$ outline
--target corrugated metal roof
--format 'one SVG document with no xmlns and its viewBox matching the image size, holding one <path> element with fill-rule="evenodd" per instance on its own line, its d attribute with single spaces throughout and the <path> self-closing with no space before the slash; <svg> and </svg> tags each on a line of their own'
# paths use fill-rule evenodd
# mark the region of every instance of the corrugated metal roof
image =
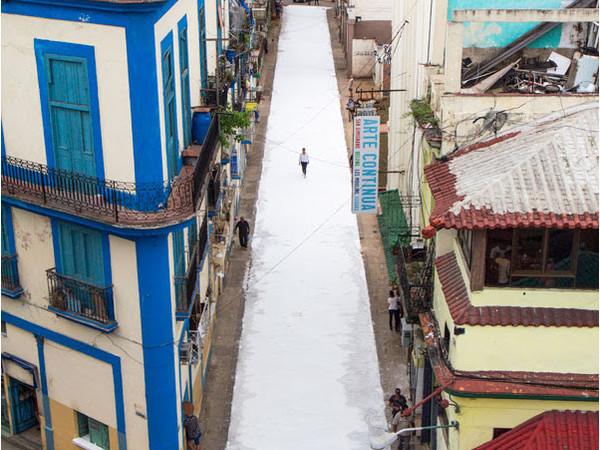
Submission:
<svg viewBox="0 0 600 450">
<path fill-rule="evenodd" d="M 478 450 L 597 450 L 599 442 L 599 413 L 595 411 L 563 411 L 553 410 L 539 414 L 498 437 L 476 448 Z"/>
<path fill-rule="evenodd" d="M 425 169 L 436 203 L 431 219 L 441 219 L 442 225 L 448 228 L 487 228 L 521 226 L 598 227 L 599 172 L 598 155 L 598 103 L 591 103 L 557 112 L 490 140 L 463 149 L 450 156 L 446 162 L 436 162 Z"/>
</svg>

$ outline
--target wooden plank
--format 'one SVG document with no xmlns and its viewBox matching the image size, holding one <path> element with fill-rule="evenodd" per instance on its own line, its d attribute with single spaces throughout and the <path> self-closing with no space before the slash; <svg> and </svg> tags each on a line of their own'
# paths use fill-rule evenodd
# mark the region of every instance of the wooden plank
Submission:
<svg viewBox="0 0 600 450">
<path fill-rule="evenodd" d="M 472 249 L 471 274 L 471 291 L 478 291 L 483 289 L 485 280 L 487 236 L 487 230 L 473 230 Z"/>
</svg>

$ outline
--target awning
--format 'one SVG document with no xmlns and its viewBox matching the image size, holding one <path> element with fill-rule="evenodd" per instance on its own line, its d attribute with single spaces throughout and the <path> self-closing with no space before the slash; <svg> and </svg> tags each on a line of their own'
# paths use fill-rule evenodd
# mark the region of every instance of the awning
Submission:
<svg viewBox="0 0 600 450">
<path fill-rule="evenodd" d="M 383 245 L 390 282 L 394 284 L 398 284 L 396 268 L 396 259 L 395 252 L 402 247 L 406 247 L 410 245 L 410 228 L 407 222 L 405 213 L 403 209 L 401 200 L 397 188 L 396 190 L 384 191 L 379 193 L 379 200 L 382 213 L 377 216 Z"/>
</svg>

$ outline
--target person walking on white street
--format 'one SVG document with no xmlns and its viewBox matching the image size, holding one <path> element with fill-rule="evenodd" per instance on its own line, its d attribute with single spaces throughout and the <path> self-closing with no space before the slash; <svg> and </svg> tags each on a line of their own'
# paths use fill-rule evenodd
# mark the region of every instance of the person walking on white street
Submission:
<svg viewBox="0 0 600 450">
<path fill-rule="evenodd" d="M 309 164 L 309 157 L 307 153 L 305 148 L 303 148 L 301 153 L 299 157 L 299 164 L 302 168 L 303 176 L 306 178 L 307 165 Z"/>
</svg>

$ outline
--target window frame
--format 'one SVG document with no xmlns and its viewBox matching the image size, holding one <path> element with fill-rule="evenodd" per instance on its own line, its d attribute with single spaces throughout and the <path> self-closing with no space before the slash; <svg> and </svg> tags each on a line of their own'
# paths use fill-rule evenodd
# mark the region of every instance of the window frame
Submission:
<svg viewBox="0 0 600 450">
<path fill-rule="evenodd" d="M 536 276 L 552 278 L 576 278 L 577 270 L 578 250 L 580 239 L 580 229 L 574 229 L 571 258 L 572 260 L 571 270 L 567 271 L 548 271 L 547 268 L 550 243 L 550 228 L 543 228 L 541 267 L 540 271 L 534 270 L 515 270 L 512 268 L 516 267 L 518 251 L 511 251 L 511 268 L 509 276 L 523 276 L 527 277 L 532 276 Z M 513 228 L 512 245 L 513 250 L 518 249 L 519 235 L 521 231 L 528 228 Z"/>
<path fill-rule="evenodd" d="M 78 411 L 75 411 L 78 436 L 72 442 L 79 447 L 91 450 L 99 449 L 110 450 L 110 431 L 108 425 L 105 424 Z M 90 420 L 102 426 L 105 433 L 107 443 L 107 447 L 94 441 L 92 434 L 92 428 L 90 425 Z"/>
<path fill-rule="evenodd" d="M 67 59 L 71 58 L 84 59 L 87 70 L 88 90 L 91 121 L 92 144 L 94 151 L 96 178 L 101 179 L 105 178 L 99 102 L 95 47 L 88 45 L 38 39 L 34 39 L 34 43 L 41 109 L 47 164 L 49 168 L 57 168 L 56 153 L 54 145 L 49 95 L 47 65 L 46 61 L 49 54 Z"/>
</svg>

